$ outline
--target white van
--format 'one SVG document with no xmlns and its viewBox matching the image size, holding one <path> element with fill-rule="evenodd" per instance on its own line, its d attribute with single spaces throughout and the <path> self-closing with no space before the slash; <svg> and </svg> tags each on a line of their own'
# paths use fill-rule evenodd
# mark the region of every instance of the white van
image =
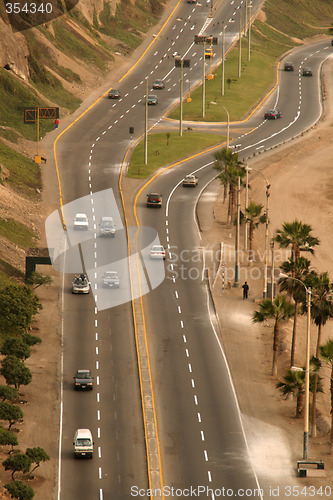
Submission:
<svg viewBox="0 0 333 500">
<path fill-rule="evenodd" d="M 75 458 L 80 457 L 87 457 L 92 458 L 93 454 L 93 446 L 94 444 L 91 432 L 89 429 L 77 429 L 74 436 L 73 447 L 74 445 L 74 454 Z"/>
</svg>

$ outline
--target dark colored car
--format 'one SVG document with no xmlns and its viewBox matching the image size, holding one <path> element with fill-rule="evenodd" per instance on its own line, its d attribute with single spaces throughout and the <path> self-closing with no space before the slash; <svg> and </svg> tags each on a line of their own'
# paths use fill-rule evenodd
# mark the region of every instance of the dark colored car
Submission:
<svg viewBox="0 0 333 500">
<path fill-rule="evenodd" d="M 74 377 L 74 389 L 77 390 L 92 390 L 93 388 L 92 376 L 89 370 L 77 370 L 77 371 Z"/>
<path fill-rule="evenodd" d="M 310 67 L 305 67 L 304 69 L 303 67 L 302 75 L 305 76 L 312 76 L 312 71 Z"/>
<path fill-rule="evenodd" d="M 276 119 L 281 118 L 281 112 L 275 109 L 270 109 L 265 113 L 264 118 L 268 120 L 269 119 Z"/>
<path fill-rule="evenodd" d="M 151 193 L 147 195 L 147 207 L 157 207 L 161 208 L 162 204 L 162 197 L 160 194 L 156 193 Z"/>
<path fill-rule="evenodd" d="M 294 64 L 291 62 L 286 62 L 284 65 L 284 71 L 294 71 Z"/>
<path fill-rule="evenodd" d="M 165 87 L 164 81 L 160 79 L 158 79 L 153 82 L 153 89 L 164 89 Z"/>
<path fill-rule="evenodd" d="M 111 89 L 113 90 L 109 91 L 108 96 L 109 99 L 119 99 L 121 95 L 120 91 L 115 89 Z"/>
</svg>

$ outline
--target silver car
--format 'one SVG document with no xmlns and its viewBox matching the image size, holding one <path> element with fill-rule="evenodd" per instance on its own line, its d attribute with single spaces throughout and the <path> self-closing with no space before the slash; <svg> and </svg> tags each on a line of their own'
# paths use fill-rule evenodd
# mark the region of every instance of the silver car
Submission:
<svg viewBox="0 0 333 500">
<path fill-rule="evenodd" d="M 198 178 L 194 175 L 192 174 L 188 174 L 183 180 L 183 186 L 186 187 L 193 187 L 197 186 L 198 182 Z"/>
<path fill-rule="evenodd" d="M 114 237 L 116 231 L 114 222 L 112 217 L 102 217 L 99 226 L 99 230 L 100 236 L 110 236 Z"/>
<path fill-rule="evenodd" d="M 119 288 L 120 284 L 120 278 L 117 272 L 113 271 L 106 271 L 103 276 L 103 287 L 108 288 Z"/>
</svg>

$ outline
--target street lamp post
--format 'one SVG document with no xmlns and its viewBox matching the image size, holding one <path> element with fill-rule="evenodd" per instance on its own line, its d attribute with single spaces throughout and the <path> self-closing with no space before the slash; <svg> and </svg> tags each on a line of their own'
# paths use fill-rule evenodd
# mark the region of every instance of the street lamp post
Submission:
<svg viewBox="0 0 333 500">
<path fill-rule="evenodd" d="M 239 257 L 240 226 L 240 178 L 238 175 L 237 194 L 237 209 L 236 228 L 235 249 L 235 278 L 234 285 L 236 288 L 240 287 L 239 276 L 239 270 L 240 266 Z"/>
<path fill-rule="evenodd" d="M 305 379 L 305 412 L 304 425 L 303 448 L 303 459 L 308 460 L 308 446 L 309 424 L 309 410 L 310 388 L 310 336 L 311 314 L 311 288 L 306 286 L 303 281 L 302 281 L 297 278 L 291 277 L 284 273 L 280 273 L 280 277 L 287 278 L 298 282 L 302 284 L 306 290 L 307 298 L 307 325 L 306 348 L 306 356 Z"/>
<path fill-rule="evenodd" d="M 268 278 L 267 280 L 268 270 L 268 243 L 269 221 L 269 204 L 270 188 L 271 186 L 268 181 L 266 177 L 261 171 L 247 167 L 248 170 L 251 170 L 256 172 L 260 174 L 264 179 L 266 183 L 266 203 L 265 226 L 265 251 L 264 274 L 264 283 L 263 298 L 268 298 L 267 287 Z"/>
<path fill-rule="evenodd" d="M 248 180 L 249 172 L 249 167 L 247 166 L 245 167 L 246 175 L 245 195 L 245 216 L 246 214 L 246 210 L 248 207 L 248 187 L 249 178 Z M 247 251 L 248 249 L 248 222 L 249 221 L 245 220 L 244 229 L 244 250 Z"/>
<path fill-rule="evenodd" d="M 225 30 L 227 26 L 224 26 L 222 30 L 222 56 L 221 75 L 221 95 L 224 96 L 224 88 L 225 70 Z"/>
<path fill-rule="evenodd" d="M 229 149 L 230 135 L 230 117 L 228 112 L 227 110 L 223 105 L 223 109 L 226 111 L 227 115 L 227 135 L 226 148 Z"/>
<path fill-rule="evenodd" d="M 248 22 L 248 61 L 250 61 L 250 57 L 251 55 L 250 51 L 251 41 L 251 16 L 252 2 L 250 1 L 247 7 L 249 9 Z"/>
<path fill-rule="evenodd" d="M 146 78 L 146 90 L 145 109 L 145 127 L 144 146 L 144 164 L 147 165 L 148 161 L 147 157 L 148 155 L 148 78 Z"/>
</svg>

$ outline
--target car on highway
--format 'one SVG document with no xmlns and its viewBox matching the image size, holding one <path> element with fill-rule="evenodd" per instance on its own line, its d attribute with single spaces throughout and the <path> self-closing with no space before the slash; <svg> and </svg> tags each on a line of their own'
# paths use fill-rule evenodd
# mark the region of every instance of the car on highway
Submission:
<svg viewBox="0 0 333 500">
<path fill-rule="evenodd" d="M 310 67 L 304 67 L 302 73 L 303 76 L 312 76 L 312 71 Z"/>
<path fill-rule="evenodd" d="M 152 94 L 151 94 L 149 95 L 148 96 L 147 101 L 148 105 L 154 105 L 158 104 L 158 99 L 156 95 Z"/>
<path fill-rule="evenodd" d="M 90 283 L 87 278 L 84 274 L 82 274 L 74 277 L 72 284 L 72 293 L 75 294 L 88 294 L 90 291 Z"/>
<path fill-rule="evenodd" d="M 205 49 L 205 58 L 212 58 L 213 56 L 213 49 L 209 47 L 210 48 Z"/>
<path fill-rule="evenodd" d="M 119 274 L 115 271 L 106 271 L 102 277 L 103 281 L 103 287 L 106 288 L 119 288 L 120 284 L 120 278 Z"/>
<path fill-rule="evenodd" d="M 150 254 L 150 258 L 153 259 L 161 259 L 165 260 L 165 250 L 163 246 L 161 245 L 154 245 L 151 247 Z"/>
<path fill-rule="evenodd" d="M 188 174 L 190 175 L 186 175 L 182 183 L 184 188 L 185 187 L 196 187 L 198 183 L 198 177 L 192 174 Z"/>
<path fill-rule="evenodd" d="M 162 195 L 158 193 L 149 193 L 147 196 L 147 203 L 146 201 L 147 207 L 157 207 L 161 208 L 162 204 Z"/>
<path fill-rule="evenodd" d="M 165 87 L 164 81 L 162 79 L 158 79 L 153 82 L 153 89 L 164 89 Z"/>
<path fill-rule="evenodd" d="M 284 71 L 294 71 L 294 66 L 293 62 L 285 62 L 284 67 Z"/>
<path fill-rule="evenodd" d="M 73 443 L 74 449 L 74 454 L 75 458 L 81 457 L 85 457 L 92 458 L 93 456 L 93 446 L 94 444 L 91 432 L 89 429 L 77 429 L 74 435 Z"/>
<path fill-rule="evenodd" d="M 106 217 L 102 217 L 99 226 L 99 232 L 100 236 L 109 236 L 114 237 L 116 232 L 116 230 L 114 222 L 112 217 L 110 217 L 104 216 Z"/>
<path fill-rule="evenodd" d="M 270 109 L 265 113 L 264 118 L 268 120 L 269 119 L 276 119 L 281 118 L 281 112 L 275 109 Z"/>
<path fill-rule="evenodd" d="M 81 369 L 79 370 L 78 370 L 73 378 L 74 380 L 74 389 L 77 390 L 92 390 L 93 388 L 93 379 L 90 371 L 85 369 Z"/>
<path fill-rule="evenodd" d="M 75 230 L 88 230 L 89 228 L 89 223 L 87 215 L 83 213 L 77 213 L 74 218 L 73 224 Z"/>
<path fill-rule="evenodd" d="M 108 93 L 108 98 L 111 99 L 119 99 L 121 96 L 121 94 L 119 90 L 115 89 L 111 89 Z"/>
</svg>

